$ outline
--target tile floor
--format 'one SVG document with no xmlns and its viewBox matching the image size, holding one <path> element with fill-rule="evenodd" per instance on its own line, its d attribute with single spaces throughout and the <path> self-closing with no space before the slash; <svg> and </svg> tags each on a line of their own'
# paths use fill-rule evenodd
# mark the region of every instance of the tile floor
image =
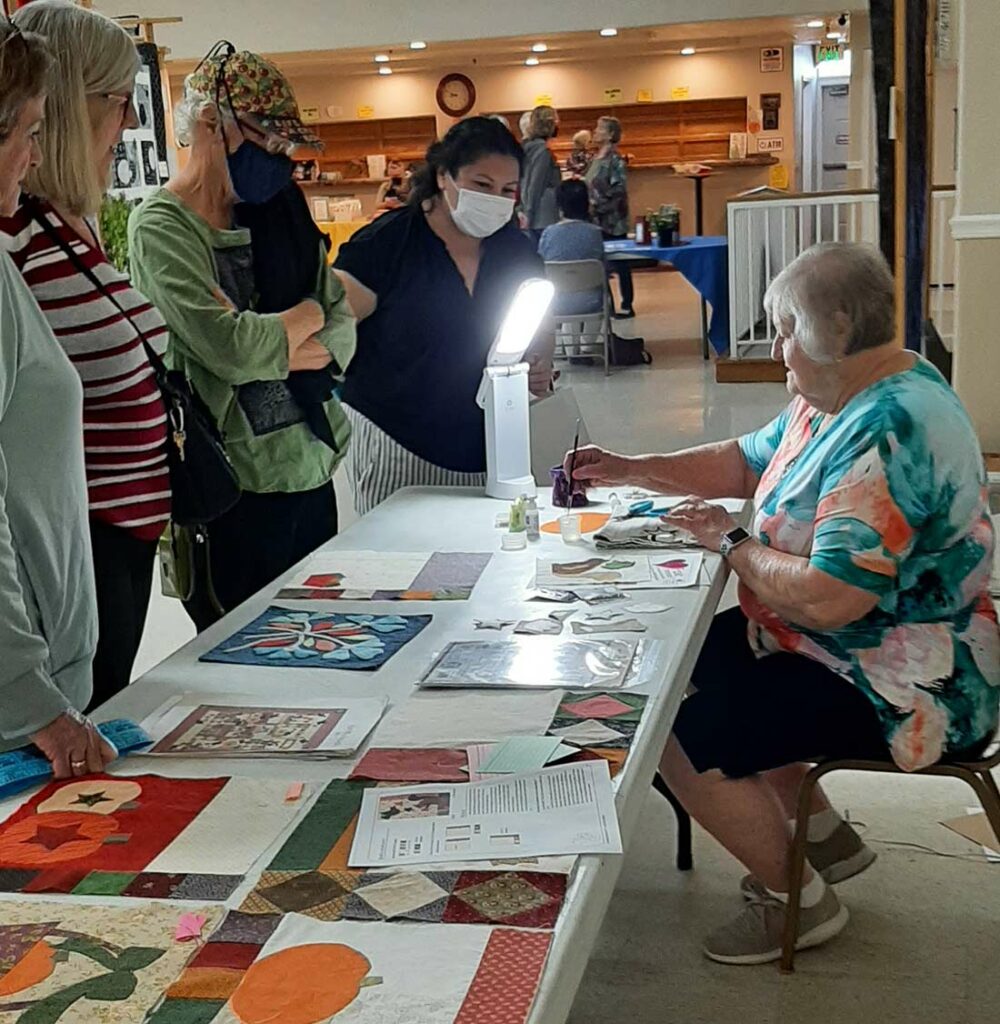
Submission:
<svg viewBox="0 0 1000 1024">
<path fill-rule="evenodd" d="M 801 955 L 794 976 L 782 977 L 773 966 L 737 968 L 711 964 L 700 955 L 700 936 L 739 910 L 739 866 L 701 832 L 695 835 L 695 871 L 680 874 L 673 867 L 674 822 L 668 805 L 651 790 L 647 799 L 644 825 L 632 839 L 617 891 L 570 1016 L 570 1024 L 604 1024 L 625 1020 L 640 1024 L 995 1024 L 1000 1018 L 1000 968 L 996 957 L 1000 932 L 1000 865 L 987 865 L 974 846 L 937 824 L 975 802 L 958 782 L 841 773 L 827 787 L 835 802 L 862 823 L 880 858 L 868 872 L 840 888 L 853 917 L 846 931 L 829 945 Z M 645 337 L 653 366 L 617 369 L 606 379 L 600 367 L 565 369 L 563 384 L 573 386 L 594 440 L 624 451 L 668 450 L 732 436 L 769 420 L 787 400 L 783 386 L 774 384 L 716 385 L 712 364 L 702 362 L 698 342 L 698 303 L 678 274 L 636 274 L 638 317 L 616 329 Z M 138 669 L 144 671 L 194 635 L 179 604 L 154 594 Z"/>
</svg>

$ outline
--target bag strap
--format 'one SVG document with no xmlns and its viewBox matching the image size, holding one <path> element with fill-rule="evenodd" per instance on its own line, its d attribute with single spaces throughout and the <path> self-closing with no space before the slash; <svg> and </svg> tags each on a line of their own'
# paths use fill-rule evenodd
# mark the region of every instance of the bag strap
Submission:
<svg viewBox="0 0 1000 1024">
<path fill-rule="evenodd" d="M 130 313 L 121 304 L 117 298 L 99 278 L 93 270 L 87 266 L 72 246 L 56 230 L 40 208 L 35 197 L 25 195 L 22 203 L 33 219 L 53 242 L 63 251 L 78 272 L 85 276 L 104 297 L 108 299 L 128 322 L 139 338 L 158 379 L 163 379 L 168 371 L 161 357 L 149 343 L 144 332 L 138 327 Z"/>
</svg>

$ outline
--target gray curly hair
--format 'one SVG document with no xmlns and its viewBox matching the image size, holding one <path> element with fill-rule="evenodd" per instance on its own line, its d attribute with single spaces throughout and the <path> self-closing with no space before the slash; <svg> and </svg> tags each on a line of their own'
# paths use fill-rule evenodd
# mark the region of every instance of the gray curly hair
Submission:
<svg viewBox="0 0 1000 1024">
<path fill-rule="evenodd" d="M 194 128 L 204 111 L 209 108 L 218 106 L 220 116 L 225 120 L 234 121 L 232 115 L 216 102 L 216 98 L 211 94 L 191 87 L 192 74 L 185 79 L 182 99 L 174 106 L 173 117 L 175 138 L 179 146 L 185 147 L 190 145 Z"/>
</svg>

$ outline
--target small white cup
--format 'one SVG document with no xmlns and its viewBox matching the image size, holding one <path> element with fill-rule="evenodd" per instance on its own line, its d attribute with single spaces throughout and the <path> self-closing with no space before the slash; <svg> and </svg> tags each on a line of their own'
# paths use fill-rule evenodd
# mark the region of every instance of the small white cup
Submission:
<svg viewBox="0 0 1000 1024">
<path fill-rule="evenodd" d="M 560 533 L 563 541 L 567 543 L 579 542 L 581 539 L 580 517 L 577 515 L 565 515 L 559 518 Z"/>
<path fill-rule="evenodd" d="M 505 551 L 511 551 L 522 550 L 527 547 L 527 539 L 526 534 L 522 532 L 516 533 L 509 532 L 502 535 L 501 542 L 501 549 Z"/>
</svg>

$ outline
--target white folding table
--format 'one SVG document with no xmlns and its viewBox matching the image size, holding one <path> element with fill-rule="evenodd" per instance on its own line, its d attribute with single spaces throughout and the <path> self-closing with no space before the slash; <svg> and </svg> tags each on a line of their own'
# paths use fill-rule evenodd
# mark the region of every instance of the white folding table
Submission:
<svg viewBox="0 0 1000 1024">
<path fill-rule="evenodd" d="M 587 543 L 567 547 L 558 535 L 546 535 L 520 552 L 502 552 L 495 516 L 507 506 L 472 489 L 411 488 L 400 491 L 329 543 L 325 549 L 396 551 L 491 551 L 494 556 L 469 600 L 426 602 L 278 602 L 301 609 L 378 613 L 431 613 L 434 621 L 377 672 L 246 666 L 198 662 L 198 657 L 253 619 L 272 603 L 282 581 L 276 581 L 146 674 L 98 711 L 97 720 L 125 717 L 140 721 L 172 696 L 186 692 L 249 694 L 261 701 L 276 702 L 301 697 L 386 695 L 393 705 L 407 698 L 434 654 L 450 640 L 496 638 L 502 634 L 474 630 L 473 619 L 541 618 L 558 605 L 525 600 L 537 556 L 572 557 L 587 551 Z M 699 587 L 661 591 L 641 591 L 641 598 L 672 606 L 667 612 L 646 616 L 649 637 L 663 641 L 652 683 L 634 692 L 649 692 L 649 701 L 623 770 L 615 780 L 617 809 L 624 843 L 628 842 L 689 677 L 722 594 L 727 570 L 718 555 L 706 554 Z M 530 1019 L 531 1024 L 561 1024 L 566 1018 L 614 890 L 622 862 L 621 856 L 584 856 L 578 864 L 553 936 L 553 944 Z M 183 778 L 239 774 L 319 783 L 346 776 L 353 762 L 237 759 L 132 758 L 128 766 Z M 544 508 L 542 522 L 556 518 L 563 511 Z M 396 923 L 373 923 L 371 927 L 406 927 Z"/>
</svg>

